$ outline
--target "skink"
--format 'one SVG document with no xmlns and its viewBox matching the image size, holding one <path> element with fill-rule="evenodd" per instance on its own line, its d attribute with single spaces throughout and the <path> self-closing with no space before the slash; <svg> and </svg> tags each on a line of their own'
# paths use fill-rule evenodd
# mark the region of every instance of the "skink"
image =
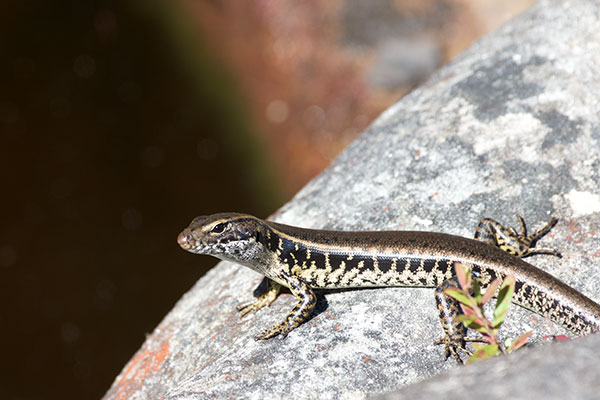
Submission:
<svg viewBox="0 0 600 400">
<path fill-rule="evenodd" d="M 516 280 L 513 302 L 555 322 L 576 334 L 586 334 L 600 331 L 600 305 L 547 273 L 524 261 L 520 258 L 537 253 L 558 255 L 555 250 L 533 247 L 536 241 L 548 232 L 555 223 L 555 219 L 534 234 L 528 236 L 522 218 L 520 233 L 491 219 L 482 220 L 473 239 L 440 233 L 413 231 L 334 231 L 306 229 L 263 220 L 250 215 L 234 213 L 223 213 L 198 217 L 178 236 L 178 242 L 182 248 L 193 253 L 209 255 L 249 267 L 268 278 L 268 289 L 261 297 L 238 308 L 242 315 L 263 308 L 274 301 L 283 285 L 299 300 L 286 319 L 258 335 L 256 339 L 261 340 L 288 333 L 309 319 L 316 303 L 315 289 L 406 286 L 419 287 L 434 287 L 444 336 L 439 342 L 446 345 L 446 355 L 452 355 L 460 362 L 457 350 L 465 348 L 465 329 L 452 318 L 460 311 L 457 302 L 445 294 L 443 289 L 455 283 L 454 263 L 459 262 L 470 266 L 472 273 L 484 289 L 494 279 L 513 275 Z"/>
</svg>

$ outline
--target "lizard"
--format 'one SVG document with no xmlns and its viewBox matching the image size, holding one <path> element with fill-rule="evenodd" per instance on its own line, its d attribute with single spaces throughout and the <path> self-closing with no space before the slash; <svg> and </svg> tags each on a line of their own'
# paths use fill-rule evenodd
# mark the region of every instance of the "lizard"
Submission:
<svg viewBox="0 0 600 400">
<path fill-rule="evenodd" d="M 444 293 L 445 289 L 457 285 L 454 263 L 459 262 L 469 266 L 472 275 L 484 290 L 494 279 L 513 275 L 516 281 L 513 302 L 551 320 L 578 335 L 600 332 L 600 305 L 546 272 L 521 259 L 534 254 L 560 255 L 555 249 L 535 247 L 536 242 L 557 223 L 555 218 L 535 233 L 528 235 L 523 217 L 518 216 L 520 232 L 511 227 L 506 227 L 489 217 L 480 221 L 473 239 L 443 233 L 419 231 L 342 231 L 307 229 L 264 220 L 247 214 L 235 213 L 219 213 L 214 215 L 196 217 L 178 236 L 177 241 L 182 248 L 192 253 L 209 255 L 246 266 L 263 275 L 267 282 L 267 290 L 253 301 L 238 306 L 241 315 L 257 311 L 273 302 L 277 297 L 282 287 L 287 287 L 298 301 L 286 318 L 256 336 L 255 340 L 265 340 L 279 335 L 284 336 L 310 319 L 317 301 L 314 290 L 374 287 L 434 287 L 437 307 L 444 334 L 436 343 L 445 345 L 446 358 L 452 355 L 458 363 L 462 362 L 459 351 L 468 353 L 466 342 L 479 340 L 466 338 L 466 328 L 454 318 L 461 312 L 457 301 Z"/>
</svg>

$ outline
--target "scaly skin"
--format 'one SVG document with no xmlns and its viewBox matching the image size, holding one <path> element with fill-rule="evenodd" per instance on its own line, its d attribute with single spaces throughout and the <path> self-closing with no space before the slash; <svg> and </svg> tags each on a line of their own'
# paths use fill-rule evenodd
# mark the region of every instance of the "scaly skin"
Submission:
<svg viewBox="0 0 600 400">
<path fill-rule="evenodd" d="M 288 287 L 298 302 L 286 319 L 261 333 L 255 339 L 262 340 L 279 335 L 284 336 L 310 318 L 316 302 L 315 289 L 403 286 L 436 287 L 436 299 L 445 336 L 437 342 L 446 345 L 446 355 L 452 355 L 459 362 L 458 350 L 464 350 L 466 340 L 464 328 L 452 318 L 460 312 L 457 302 L 443 293 L 443 289 L 454 283 L 454 262 L 470 265 L 472 273 L 484 289 L 494 279 L 514 275 L 516 282 L 513 302 L 551 320 L 577 334 L 586 334 L 600 331 L 600 305 L 543 271 L 520 259 L 535 253 L 559 255 L 554 249 L 532 247 L 536 241 L 548 232 L 555 223 L 556 218 L 534 234 L 527 235 L 523 220 L 520 216 L 521 234 L 510 227 L 506 228 L 490 218 L 482 220 L 473 239 L 433 232 L 395 231 L 348 232 L 305 229 L 262 220 L 246 214 L 224 213 L 196 218 L 178 237 L 178 242 L 182 248 L 196 254 L 205 254 L 244 265 L 264 275 L 269 281 L 268 291 L 256 300 L 238 308 L 243 315 L 252 311 L 257 311 L 275 300 L 282 285 Z"/>
</svg>

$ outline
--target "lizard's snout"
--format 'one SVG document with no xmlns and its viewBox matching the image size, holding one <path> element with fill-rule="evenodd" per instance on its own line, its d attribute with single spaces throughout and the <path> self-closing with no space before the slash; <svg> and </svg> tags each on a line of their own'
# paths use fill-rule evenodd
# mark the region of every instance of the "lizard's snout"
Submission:
<svg viewBox="0 0 600 400">
<path fill-rule="evenodd" d="M 193 244 L 193 239 L 191 233 L 187 229 L 183 231 L 178 235 L 177 241 L 180 246 L 181 247 L 186 250 L 190 250 L 192 248 Z"/>
</svg>

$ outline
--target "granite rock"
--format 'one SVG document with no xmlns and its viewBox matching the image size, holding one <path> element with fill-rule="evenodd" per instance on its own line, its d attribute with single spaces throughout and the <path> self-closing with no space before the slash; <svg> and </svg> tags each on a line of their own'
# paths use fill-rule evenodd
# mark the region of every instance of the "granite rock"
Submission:
<svg viewBox="0 0 600 400">
<path fill-rule="evenodd" d="M 515 213 L 524 216 L 533 230 L 555 216 L 561 220 L 540 245 L 561 249 L 563 259 L 537 255 L 527 260 L 563 280 L 595 300 L 600 302 L 600 142 L 600 4 L 595 0 L 543 0 L 519 17 L 484 38 L 422 85 L 383 113 L 336 161 L 273 216 L 276 221 L 306 227 L 353 230 L 386 229 L 433 230 L 471 237 L 479 219 L 490 216 L 506 224 L 516 225 Z M 284 398 L 293 394 L 296 399 L 355 399 L 385 393 L 451 370 L 456 380 L 474 369 L 458 369 L 433 342 L 441 335 L 432 289 L 394 288 L 322 292 L 314 318 L 282 339 L 254 342 L 253 336 L 283 318 L 294 304 L 293 296 L 283 294 L 268 308 L 240 320 L 234 306 L 250 298 L 261 277 L 249 269 L 222 261 L 182 297 L 116 379 L 104 399 Z M 501 335 L 512 338 L 533 329 L 532 345 L 554 347 L 542 338 L 547 335 L 566 333 L 563 329 L 519 307 L 512 307 Z M 564 358 L 564 368 L 599 370 L 592 357 Z M 600 355 L 600 341 L 573 341 L 569 346 L 589 346 L 587 351 Z M 511 369 L 528 359 L 517 357 L 506 360 L 494 360 L 485 365 L 509 365 Z M 535 380 L 543 379 L 547 369 L 526 368 L 523 373 Z M 536 356 L 551 364 L 554 352 L 544 349 Z M 563 387 L 576 386 L 577 375 L 570 374 Z"/>
<path fill-rule="evenodd" d="M 463 368 L 457 368 L 416 384 L 408 386 L 398 391 L 376 396 L 375 400 L 411 400 L 434 399 L 461 400 L 468 398 L 503 399 L 585 400 L 597 400 L 600 394 L 600 368 L 594 367 L 600 345 L 600 335 L 592 335 L 588 337 L 531 350 L 519 352 L 508 356 L 469 365 Z"/>
</svg>

